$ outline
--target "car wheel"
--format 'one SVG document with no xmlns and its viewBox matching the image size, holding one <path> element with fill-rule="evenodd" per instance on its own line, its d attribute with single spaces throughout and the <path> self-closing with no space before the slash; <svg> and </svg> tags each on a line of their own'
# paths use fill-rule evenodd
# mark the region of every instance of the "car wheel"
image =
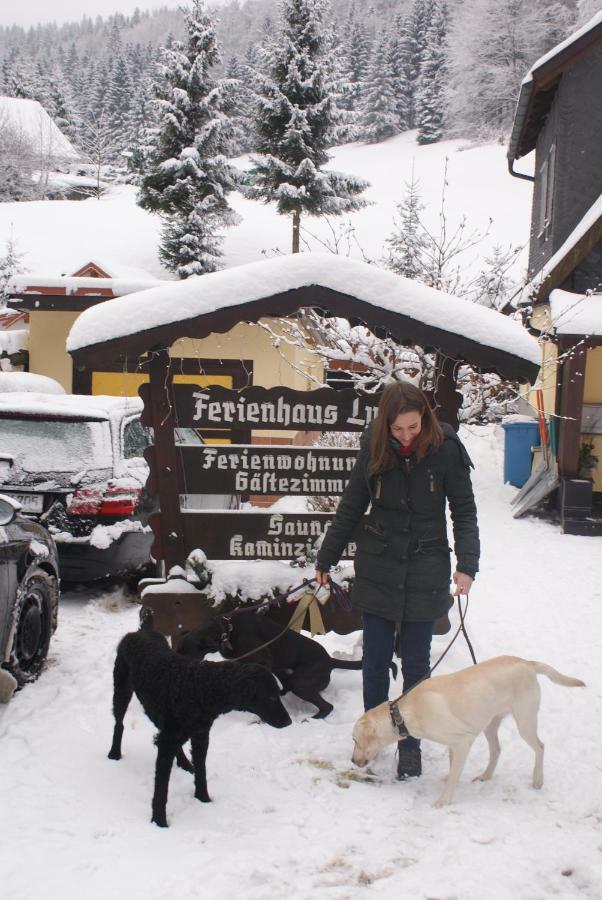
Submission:
<svg viewBox="0 0 602 900">
<path fill-rule="evenodd" d="M 40 673 L 47 655 L 52 631 L 53 604 L 57 589 L 56 578 L 42 570 L 36 568 L 26 575 L 19 588 L 17 595 L 17 606 L 15 614 L 13 644 L 8 668 L 21 685 L 36 678 Z"/>
</svg>

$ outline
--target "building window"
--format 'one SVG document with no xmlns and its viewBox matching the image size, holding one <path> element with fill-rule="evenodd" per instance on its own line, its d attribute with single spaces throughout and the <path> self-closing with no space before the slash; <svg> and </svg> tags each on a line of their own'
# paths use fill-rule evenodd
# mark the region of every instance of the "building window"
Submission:
<svg viewBox="0 0 602 900">
<path fill-rule="evenodd" d="M 554 188 L 555 174 L 556 144 L 552 144 L 539 170 L 539 181 L 540 185 L 538 219 L 538 237 L 547 240 L 550 235 L 553 213 Z"/>
</svg>

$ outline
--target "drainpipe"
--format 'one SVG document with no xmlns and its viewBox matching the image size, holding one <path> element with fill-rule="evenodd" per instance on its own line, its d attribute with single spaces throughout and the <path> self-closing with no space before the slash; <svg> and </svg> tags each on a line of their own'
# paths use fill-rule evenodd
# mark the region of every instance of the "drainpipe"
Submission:
<svg viewBox="0 0 602 900">
<path fill-rule="evenodd" d="M 535 182 L 535 177 L 527 174 L 516 171 L 513 168 L 515 160 L 509 157 L 508 160 L 508 169 L 511 175 L 517 178 L 527 180 L 531 182 Z"/>
</svg>

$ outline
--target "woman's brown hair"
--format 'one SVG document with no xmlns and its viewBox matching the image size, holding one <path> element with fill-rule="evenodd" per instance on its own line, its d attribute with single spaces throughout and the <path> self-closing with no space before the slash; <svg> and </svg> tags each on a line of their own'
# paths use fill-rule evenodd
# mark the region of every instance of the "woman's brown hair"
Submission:
<svg viewBox="0 0 602 900">
<path fill-rule="evenodd" d="M 441 427 L 424 393 L 410 382 L 393 382 L 385 387 L 379 403 L 378 413 L 372 427 L 370 450 L 371 463 L 370 468 L 372 473 L 382 472 L 393 467 L 398 459 L 395 450 L 391 445 L 391 426 L 399 414 L 415 411 L 421 415 L 421 430 L 415 441 L 414 450 L 419 460 L 423 458 L 429 447 L 435 450 L 440 448 L 444 439 Z"/>
</svg>

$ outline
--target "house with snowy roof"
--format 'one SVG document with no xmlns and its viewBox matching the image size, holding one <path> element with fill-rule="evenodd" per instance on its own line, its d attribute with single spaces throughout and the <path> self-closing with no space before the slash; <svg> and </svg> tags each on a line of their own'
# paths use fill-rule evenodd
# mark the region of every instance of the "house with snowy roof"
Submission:
<svg viewBox="0 0 602 900">
<path fill-rule="evenodd" d="M 560 476 L 559 507 L 564 530 L 574 533 L 602 533 L 602 309 L 602 117 L 599 110 L 602 93 L 602 12 L 598 13 L 585 25 L 535 63 L 522 82 L 508 153 L 510 174 L 534 181 L 529 263 L 529 281 L 520 302 L 533 308 L 530 325 L 544 337 L 542 375 L 546 409 L 556 423 L 558 437 L 557 458 Z M 535 151 L 535 175 L 521 173 L 518 161 Z"/>
<path fill-rule="evenodd" d="M 11 131 L 18 138 L 21 144 L 29 149 L 36 164 L 45 171 L 67 167 L 81 159 L 81 155 L 62 132 L 40 103 L 37 100 L 0 96 L 0 128 L 6 131 Z"/>
</svg>

